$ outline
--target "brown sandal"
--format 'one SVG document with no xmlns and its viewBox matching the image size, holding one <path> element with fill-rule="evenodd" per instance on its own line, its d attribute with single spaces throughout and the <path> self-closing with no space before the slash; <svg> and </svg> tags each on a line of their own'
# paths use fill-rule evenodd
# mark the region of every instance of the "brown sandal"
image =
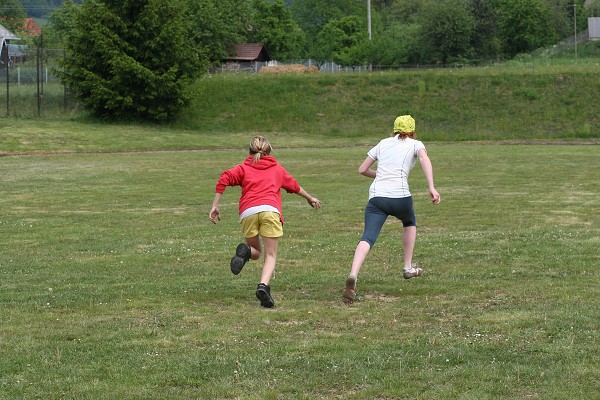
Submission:
<svg viewBox="0 0 600 400">
<path fill-rule="evenodd" d="M 345 304 L 352 304 L 356 297 L 356 278 L 352 277 L 349 277 L 346 281 L 345 287 L 343 291 L 343 294 L 342 299 Z"/>
</svg>

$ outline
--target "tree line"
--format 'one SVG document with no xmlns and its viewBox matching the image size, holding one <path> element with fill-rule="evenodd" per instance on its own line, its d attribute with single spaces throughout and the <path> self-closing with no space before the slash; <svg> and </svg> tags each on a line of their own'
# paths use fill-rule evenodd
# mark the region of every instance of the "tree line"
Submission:
<svg viewBox="0 0 600 400">
<path fill-rule="evenodd" d="M 475 64 L 491 60 L 504 60 L 556 42 L 573 35 L 575 26 L 585 29 L 588 15 L 600 15 L 600 1 L 569 0 L 231 0 L 85 0 L 80 2 L 65 0 L 48 15 L 48 25 L 44 30 L 45 47 L 65 48 L 66 54 L 59 74 L 64 83 L 80 96 L 86 107 L 101 116 L 127 118 L 132 116 L 158 120 L 169 119 L 190 100 L 184 89 L 193 80 L 224 60 L 236 43 L 263 42 L 272 58 L 283 62 L 311 58 L 319 64 L 329 60 L 348 67 L 368 64 L 382 66 L 422 65 L 459 63 Z M 0 0 L 0 18 L 19 9 L 17 0 Z M 37 3 L 57 3 L 50 0 L 41 0 Z"/>
</svg>

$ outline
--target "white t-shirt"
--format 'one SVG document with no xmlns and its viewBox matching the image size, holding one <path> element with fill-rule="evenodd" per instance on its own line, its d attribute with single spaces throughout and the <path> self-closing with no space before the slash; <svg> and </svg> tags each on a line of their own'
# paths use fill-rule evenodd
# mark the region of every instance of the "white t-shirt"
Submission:
<svg viewBox="0 0 600 400">
<path fill-rule="evenodd" d="M 272 206 L 268 205 L 261 205 L 257 206 L 251 207 L 242 212 L 242 213 L 239 218 L 240 221 L 247 217 L 248 216 L 260 213 L 261 212 L 274 212 L 279 214 L 279 210 L 276 208 Z"/>
<path fill-rule="evenodd" d="M 402 198 L 411 196 L 408 183 L 408 176 L 410 171 L 414 166 L 418 157 L 418 153 L 420 149 L 425 149 L 424 144 L 420 141 L 409 138 L 402 140 L 397 135 L 382 140 L 366 154 L 378 163 L 375 178 L 369 189 L 369 199 L 375 197 Z"/>
</svg>

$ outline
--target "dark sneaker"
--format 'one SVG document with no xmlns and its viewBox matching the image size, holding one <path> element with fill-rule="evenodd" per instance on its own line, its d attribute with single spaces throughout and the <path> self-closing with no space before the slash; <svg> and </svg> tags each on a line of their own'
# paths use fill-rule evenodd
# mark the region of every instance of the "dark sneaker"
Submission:
<svg viewBox="0 0 600 400">
<path fill-rule="evenodd" d="M 260 300 L 261 306 L 267 308 L 273 308 L 275 305 L 270 293 L 270 286 L 260 283 L 257 287 L 256 293 L 256 297 Z"/>
<path fill-rule="evenodd" d="M 345 304 L 352 304 L 356 297 L 356 278 L 352 277 L 348 277 L 346 281 L 345 288 L 344 287 L 342 299 Z"/>
<path fill-rule="evenodd" d="M 412 267 L 409 269 L 404 269 L 403 272 L 403 278 L 406 279 L 410 279 L 414 277 L 417 277 L 422 275 L 422 269 L 420 268 Z"/>
<path fill-rule="evenodd" d="M 235 256 L 231 259 L 230 264 L 231 272 L 236 275 L 240 273 L 242 269 L 245 264 L 250 258 L 251 254 L 251 250 L 249 246 L 244 243 L 240 243 L 236 249 Z"/>
</svg>

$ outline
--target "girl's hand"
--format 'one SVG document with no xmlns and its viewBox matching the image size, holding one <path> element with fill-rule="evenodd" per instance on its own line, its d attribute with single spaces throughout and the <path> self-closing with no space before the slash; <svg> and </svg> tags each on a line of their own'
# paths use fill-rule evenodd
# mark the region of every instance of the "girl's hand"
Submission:
<svg viewBox="0 0 600 400">
<path fill-rule="evenodd" d="M 219 222 L 221 219 L 220 211 L 218 207 L 213 206 L 209 214 L 209 218 L 213 224 L 216 224 L 217 222 L 215 219 L 216 216 Z"/>
<path fill-rule="evenodd" d="M 438 205 L 441 201 L 441 197 L 439 193 L 434 189 L 433 188 L 430 192 L 431 200 L 434 205 Z"/>
<path fill-rule="evenodd" d="M 319 200 L 316 198 L 309 198 L 311 199 L 307 199 L 308 204 L 313 208 L 317 209 L 320 208 L 321 204 L 320 200 Z"/>
</svg>

